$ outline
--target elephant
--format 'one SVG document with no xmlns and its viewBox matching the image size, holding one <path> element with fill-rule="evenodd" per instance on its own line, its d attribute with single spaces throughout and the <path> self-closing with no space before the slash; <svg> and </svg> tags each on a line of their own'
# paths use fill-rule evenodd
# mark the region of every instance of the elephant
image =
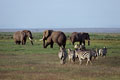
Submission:
<svg viewBox="0 0 120 80">
<path fill-rule="evenodd" d="M 62 47 L 65 48 L 66 45 L 66 40 L 67 40 L 66 35 L 63 32 L 60 31 L 46 30 L 43 32 L 43 37 L 42 40 L 43 40 L 43 46 L 44 48 L 47 48 L 48 45 L 50 45 L 51 48 L 53 48 L 53 44 L 56 43 L 59 45 L 59 47 Z M 47 41 L 46 40 L 47 40 Z M 46 42 L 45 42 L 46 41 Z"/>
<path fill-rule="evenodd" d="M 29 37 L 29 41 L 30 39 L 32 46 L 33 44 L 32 38 L 33 39 L 31 31 L 27 30 L 22 30 L 24 31 L 18 31 L 14 33 L 13 38 L 16 44 L 20 45 L 22 43 L 23 46 L 24 44 L 25 46 L 26 42 L 27 37 Z"/>
<path fill-rule="evenodd" d="M 79 32 L 73 32 L 70 37 L 70 41 L 72 42 L 73 46 L 75 42 L 79 42 L 80 45 L 82 45 L 82 42 L 85 46 L 85 40 L 88 40 L 88 45 L 90 45 L 90 37 L 88 33 L 82 32 L 77 33 Z"/>
</svg>

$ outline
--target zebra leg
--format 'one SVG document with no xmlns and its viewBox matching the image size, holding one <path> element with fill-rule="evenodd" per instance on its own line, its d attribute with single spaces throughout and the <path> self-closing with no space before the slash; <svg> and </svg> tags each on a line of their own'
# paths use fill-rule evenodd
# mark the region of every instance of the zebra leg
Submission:
<svg viewBox="0 0 120 80">
<path fill-rule="evenodd" d="M 71 62 L 70 55 L 68 55 L 68 61 Z"/>
<path fill-rule="evenodd" d="M 82 64 L 82 59 L 80 58 L 79 57 L 80 65 Z"/>
<path fill-rule="evenodd" d="M 86 66 L 87 66 L 89 61 L 87 60 Z"/>
<path fill-rule="evenodd" d="M 86 67 L 90 61 L 90 64 L 92 64 L 92 63 L 90 59 L 87 59 L 87 60 Z"/>
<path fill-rule="evenodd" d="M 92 62 L 90 61 L 91 66 L 92 64 Z"/>
<path fill-rule="evenodd" d="M 103 58 L 107 57 L 105 56 L 107 55 L 103 55 Z"/>
<path fill-rule="evenodd" d="M 63 60 L 61 58 L 60 63 L 60 64 L 64 64 Z"/>
<path fill-rule="evenodd" d="M 75 57 L 73 57 L 73 61 L 75 64 Z"/>
</svg>

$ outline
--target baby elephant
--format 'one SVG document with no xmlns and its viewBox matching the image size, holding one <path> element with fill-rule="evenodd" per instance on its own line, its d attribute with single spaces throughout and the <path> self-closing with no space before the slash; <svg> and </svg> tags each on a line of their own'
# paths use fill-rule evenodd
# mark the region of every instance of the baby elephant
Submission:
<svg viewBox="0 0 120 80">
<path fill-rule="evenodd" d="M 68 58 L 70 62 L 75 62 L 75 51 L 70 49 L 68 49 Z"/>
<path fill-rule="evenodd" d="M 65 64 L 67 56 L 67 53 L 65 48 L 61 48 L 60 46 L 60 51 L 58 52 L 58 56 L 60 60 L 61 65 L 62 64 Z"/>
</svg>

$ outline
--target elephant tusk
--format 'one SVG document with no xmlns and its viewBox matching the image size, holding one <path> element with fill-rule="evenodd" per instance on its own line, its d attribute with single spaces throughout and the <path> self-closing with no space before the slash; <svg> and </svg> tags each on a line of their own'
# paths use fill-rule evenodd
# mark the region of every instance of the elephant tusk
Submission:
<svg viewBox="0 0 120 80">
<path fill-rule="evenodd" d="M 32 41 L 32 40 L 29 36 L 29 40 Z"/>
<path fill-rule="evenodd" d="M 44 39 L 44 35 L 43 38 L 41 39 Z"/>
<path fill-rule="evenodd" d="M 43 35 L 43 38 L 38 41 L 43 41 L 44 37 Z"/>
<path fill-rule="evenodd" d="M 38 40 L 40 41 L 44 40 L 42 39 Z"/>
</svg>

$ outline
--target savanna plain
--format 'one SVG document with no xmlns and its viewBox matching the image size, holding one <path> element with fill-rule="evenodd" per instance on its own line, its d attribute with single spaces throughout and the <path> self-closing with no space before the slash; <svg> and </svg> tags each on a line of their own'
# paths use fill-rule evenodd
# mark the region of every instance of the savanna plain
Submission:
<svg viewBox="0 0 120 80">
<path fill-rule="evenodd" d="M 85 65 L 86 61 L 85 62 L 84 60 L 82 65 L 80 65 L 78 60 L 77 59 L 75 63 L 70 63 L 67 58 L 66 64 L 62 65 L 61 65 L 59 60 L 58 55 L 59 48 L 57 44 L 54 44 L 54 47 L 52 48 L 51 49 L 49 45 L 46 49 L 42 47 L 42 42 L 38 41 L 42 38 L 42 33 L 33 33 L 33 38 L 34 36 L 33 42 L 34 40 L 34 45 L 31 45 L 29 40 L 28 39 L 26 45 L 16 45 L 14 42 L 12 37 L 13 33 L 14 32 L 0 32 L 0 80 L 120 80 L 120 33 L 90 33 L 91 43 L 90 47 L 89 45 L 88 47 L 87 42 L 86 40 L 86 48 L 89 49 L 102 48 L 105 46 L 106 46 L 108 51 L 107 54 L 106 58 L 100 57 L 99 56 L 97 60 L 93 60 L 92 63 L 94 64 Z M 73 46 L 72 44 L 69 40 L 69 37 L 67 41 L 66 48 L 72 48 L 73 50 Z M 68 38 L 69 36 L 72 34 L 70 33 L 65 33 Z"/>
</svg>

